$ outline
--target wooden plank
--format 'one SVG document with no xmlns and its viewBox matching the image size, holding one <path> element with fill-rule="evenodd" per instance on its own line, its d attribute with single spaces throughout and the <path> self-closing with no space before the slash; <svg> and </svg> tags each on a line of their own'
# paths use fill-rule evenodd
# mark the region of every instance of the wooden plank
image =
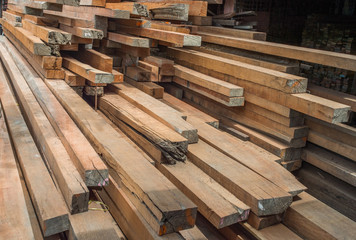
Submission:
<svg viewBox="0 0 356 240">
<path fill-rule="evenodd" d="M 156 218 L 160 220 L 167 219 L 162 222 L 168 221 L 175 229 L 180 228 L 186 228 L 194 224 L 196 212 L 196 207 L 160 173 L 134 148 L 125 140 L 108 124 L 82 99 L 72 91 L 68 85 L 62 81 L 50 80 L 52 81 L 45 81 L 55 95 L 84 134 L 94 146 L 97 151 L 101 153 L 107 164 L 115 170 L 115 172 L 120 173 L 121 182 L 132 192 L 131 197 L 139 198 L 142 205 L 142 203 L 151 210 L 151 214 L 155 214 Z"/>
<path fill-rule="evenodd" d="M 189 34 L 191 30 L 183 25 L 176 25 L 171 23 L 167 23 L 163 22 L 154 21 L 152 22 L 151 23 L 151 28 L 163 30 L 170 31 L 178 32 L 183 33 Z"/>
<path fill-rule="evenodd" d="M 355 112 L 356 110 L 356 97 L 353 95 L 337 91 L 312 84 L 308 84 L 308 90 L 309 90 L 311 94 L 324 98 L 337 102 L 350 106 L 351 106 L 351 110 Z"/>
<path fill-rule="evenodd" d="M 260 97 L 294 110 L 325 121 L 335 123 L 339 121 L 343 122 L 347 121 L 350 107 L 343 104 L 338 103 L 306 93 L 294 94 L 287 94 L 272 88 L 254 84 L 254 83 L 231 76 L 230 73 L 221 73 L 220 70 L 213 67 L 210 69 L 205 66 L 200 62 L 195 61 L 187 64 L 183 61 L 177 60 L 178 63 L 185 66 L 209 75 L 237 85 L 243 87 L 246 92 L 256 95 Z"/>
<path fill-rule="evenodd" d="M 31 32 L 45 42 L 50 44 L 54 44 L 65 45 L 70 43 L 71 41 L 71 34 L 64 31 L 62 31 L 56 28 L 50 27 L 40 26 L 33 23 L 25 19 L 21 22 L 23 23 L 23 28 Z"/>
<path fill-rule="evenodd" d="M 152 19 L 166 20 L 177 21 L 187 21 L 188 19 L 189 5 L 187 4 L 178 3 L 174 3 L 167 6 L 164 6 L 150 9 L 150 14 L 152 15 Z"/>
<path fill-rule="evenodd" d="M 159 68 L 158 75 L 173 76 L 174 76 L 175 72 L 174 66 L 174 61 L 165 58 L 154 56 L 150 56 L 145 58 L 144 57 L 144 62 L 150 64 Z"/>
<path fill-rule="evenodd" d="M 119 85 L 110 85 L 108 90 L 114 91 L 127 100 L 132 103 L 136 106 L 150 115 L 173 129 L 179 133 L 184 137 L 187 138 L 189 143 L 194 143 L 198 141 L 197 130 L 188 123 L 182 119 L 182 114 L 148 95 L 143 93 L 139 90 L 127 84 L 124 83 Z"/>
<path fill-rule="evenodd" d="M 337 141 L 324 135 L 313 130 L 310 130 L 309 133 L 308 137 L 308 141 L 339 154 L 353 161 L 356 161 L 356 147 L 351 146 Z"/>
<path fill-rule="evenodd" d="M 271 62 L 263 59 L 257 59 L 250 57 L 240 55 L 236 54 L 228 53 L 224 51 L 219 51 L 211 49 L 207 47 L 192 47 L 194 50 L 214 55 L 242 62 L 253 65 L 278 71 L 292 74 L 296 74 L 299 73 L 299 65 L 295 64 L 295 65 Z"/>
<path fill-rule="evenodd" d="M 1 158 L 0 165 L 0 182 L 1 180 L 0 194 L 2 197 L 0 203 L 0 207 L 2 210 L 0 215 L 1 229 L 0 238 L 5 239 L 34 239 L 34 234 L 32 230 L 29 215 L 27 209 L 19 174 L 17 169 L 16 162 L 10 139 L 4 118 L 4 112 L 0 110 L 1 117 L 0 120 L 0 154 Z"/>
<path fill-rule="evenodd" d="M 65 74 L 65 78 L 64 79 L 69 86 L 85 86 L 85 78 L 82 77 L 66 69 L 64 69 Z"/>
<path fill-rule="evenodd" d="M 285 211 L 292 201 L 292 196 L 271 182 L 219 151 L 202 140 L 199 143 L 190 145 L 187 157 L 197 166 L 218 182 L 242 201 L 250 207 L 252 212 L 259 216 L 263 216 L 281 213 Z"/>
<path fill-rule="evenodd" d="M 24 18 L 24 20 L 26 20 L 32 23 L 42 26 L 58 27 L 58 22 L 57 20 L 49 19 L 43 16 L 25 15 Z"/>
<path fill-rule="evenodd" d="M 152 82 L 138 82 L 126 76 L 125 77 L 125 82 L 129 83 L 129 84 L 134 86 L 142 91 L 147 94 L 157 99 L 162 99 L 163 97 L 164 92 L 164 88 Z"/>
<path fill-rule="evenodd" d="M 114 77 L 114 81 L 111 83 L 122 83 L 124 80 L 124 75 L 120 72 L 117 71 L 113 69 L 112 71 L 111 71 Z"/>
<path fill-rule="evenodd" d="M 220 123 L 219 125 L 219 129 L 220 129 L 230 134 L 231 135 L 236 137 L 240 139 L 241 140 L 246 141 L 250 141 L 250 140 L 249 136 L 242 132 L 232 127 L 230 127 L 224 124 Z"/>
<path fill-rule="evenodd" d="M 3 18 L 12 22 L 17 22 L 21 23 L 22 19 L 22 17 L 15 14 L 11 13 L 7 11 L 4 11 L 3 14 Z"/>
<path fill-rule="evenodd" d="M 213 180 L 206 174 L 188 160 L 186 163 L 178 163 L 175 165 L 170 165 L 156 164 L 157 168 L 171 181 L 187 196 L 197 205 L 200 213 L 204 216 L 218 229 L 228 226 L 237 222 L 246 220 L 249 213 L 249 207 L 242 202 Z"/>
<path fill-rule="evenodd" d="M 298 240 L 302 240 L 302 238 L 285 226 L 286 225 L 280 224 L 275 225 L 264 229 L 258 230 L 255 229 L 247 223 L 243 223 L 242 225 L 244 229 L 245 229 L 257 239 L 260 240 L 271 240 L 280 238 L 285 239 Z"/>
<path fill-rule="evenodd" d="M 295 173 L 299 180 L 308 187 L 308 193 L 311 194 L 319 200 L 326 204 L 339 212 L 354 221 L 356 220 L 356 211 L 353 207 L 356 199 L 356 192 L 354 191 L 355 187 L 327 173 L 322 170 L 317 168 L 306 162 L 303 162 L 303 167 Z"/>
<path fill-rule="evenodd" d="M 86 240 L 105 239 L 122 240 L 126 239 L 121 232 L 121 236 L 115 227 L 113 219 L 108 210 L 102 208 L 102 206 L 95 202 L 92 202 L 89 206 L 89 211 L 77 214 L 71 215 L 70 218 L 71 227 L 69 231 L 68 238 L 70 240 Z"/>
<path fill-rule="evenodd" d="M 264 149 L 279 157 L 283 160 L 287 161 L 296 159 L 300 158 L 301 154 L 301 150 L 296 149 L 291 147 L 287 144 L 281 142 L 277 140 L 262 133 L 256 131 L 245 126 L 235 122 L 228 119 L 222 118 L 220 121 L 224 124 L 240 131 L 248 135 L 251 142 Z"/>
<path fill-rule="evenodd" d="M 61 23 L 59 28 L 64 31 L 72 34 L 78 37 L 84 38 L 87 39 L 102 39 L 104 36 L 104 34 L 102 30 L 91 28 L 77 27 L 73 27 L 62 24 Z"/>
<path fill-rule="evenodd" d="M 188 144 L 187 140 L 176 132 L 128 102 L 117 94 L 107 94 L 99 99 L 99 108 L 106 113 L 109 118 L 118 118 L 132 128 L 139 132 L 153 144 L 160 149 L 168 161 L 173 164 L 177 161 L 185 161 Z"/>
<path fill-rule="evenodd" d="M 64 67 L 73 72 L 94 83 L 110 83 L 114 81 L 114 76 L 110 73 L 99 70 L 87 64 L 81 62 L 69 56 L 64 56 L 63 59 L 63 67 Z"/>
<path fill-rule="evenodd" d="M 130 239 L 146 239 L 150 240 L 169 239 L 181 239 L 178 233 L 174 233 L 162 236 L 158 236 L 148 224 L 119 186 L 114 182 L 113 183 L 114 190 L 105 189 L 105 191 L 97 191 L 97 193 L 101 198 L 109 207 L 109 209 L 114 218 L 126 236 Z"/>
<path fill-rule="evenodd" d="M 161 30 L 149 28 L 138 28 L 122 26 L 118 26 L 118 30 L 122 32 L 134 35 L 163 41 L 176 44 L 179 44 L 183 46 L 200 46 L 201 44 L 201 40 L 199 36 L 181 33 Z"/>
<path fill-rule="evenodd" d="M 202 112 L 188 104 L 176 98 L 169 94 L 165 93 L 164 92 L 163 98 L 163 102 L 175 109 L 183 113 L 186 117 L 192 116 L 196 117 L 202 120 L 206 123 L 216 128 L 220 127 L 219 126 L 219 121 L 216 119 Z"/>
<path fill-rule="evenodd" d="M 204 124 L 199 120 L 193 117 L 190 117 L 186 120 L 199 130 L 198 131 L 199 137 L 228 156 L 234 159 L 272 182 L 293 196 L 305 190 L 304 186 L 296 180 L 294 176 L 288 172 L 275 162 L 277 157 L 263 150 L 257 151 L 257 146 L 248 142 L 244 142 L 238 139 L 228 135 L 206 124 Z"/>
<path fill-rule="evenodd" d="M 193 25 L 204 26 L 211 26 L 212 24 L 212 17 L 210 16 L 189 16 L 188 20 L 190 23 L 191 21 Z"/>
<path fill-rule="evenodd" d="M 51 48 L 43 43 L 38 37 L 36 37 L 28 31 L 22 28 L 16 27 L 17 28 L 14 27 L 6 21 L 2 20 L 1 25 L 15 36 L 30 52 L 36 55 L 47 56 L 51 55 Z"/>
<path fill-rule="evenodd" d="M 1 104 L 7 124 L 8 130 L 11 137 L 15 152 L 23 173 L 32 202 L 34 206 L 41 229 L 44 236 L 50 236 L 69 229 L 69 223 L 67 211 L 65 203 L 55 186 L 44 162 L 29 131 L 15 99 L 7 83 L 2 67 L 0 67 L 1 71 L 0 92 Z M 51 199 L 47 197 L 51 195 Z M 13 212 L 15 209 L 11 209 Z"/>
<path fill-rule="evenodd" d="M 248 218 L 247 223 L 254 228 L 258 230 L 260 230 L 270 226 L 275 225 L 281 222 L 283 218 L 283 214 L 272 215 L 263 217 L 259 217 L 253 213 L 251 213 Z"/>
<path fill-rule="evenodd" d="M 355 174 L 356 170 L 356 164 L 349 160 L 341 156 L 335 154 L 325 149 L 319 147 L 313 144 L 308 144 L 307 148 L 303 149 L 302 159 L 307 162 L 340 179 L 356 187 L 356 178 Z"/>
<path fill-rule="evenodd" d="M 353 71 L 356 71 L 356 57 L 352 55 L 333 52 L 314 49 L 300 47 L 269 42 L 226 36 L 218 35 L 216 34 L 199 32 L 203 42 L 209 42 L 242 49 L 249 50 L 253 49 L 253 51 L 277 56 L 309 62 Z"/>
<path fill-rule="evenodd" d="M 136 1 L 138 2 L 142 5 L 146 6 L 148 11 L 152 9 L 165 7 L 175 3 L 189 4 L 190 5 L 189 10 L 189 15 L 192 16 L 207 16 L 207 11 L 208 3 L 203 1 L 179 1 L 175 0 L 173 1 L 168 2 L 170 3 L 162 2 L 152 2 Z M 123 5 L 127 5 L 131 6 L 135 3 L 124 2 L 126 3 L 121 2 L 123 3 L 106 3 L 106 8 L 113 9 L 121 9 Z"/>
<path fill-rule="evenodd" d="M 239 97 L 243 96 L 243 88 L 209 76 L 190 69 L 180 65 L 174 65 L 175 71 L 175 76 L 186 80 L 190 82 L 213 91 L 229 97 Z"/>
<path fill-rule="evenodd" d="M 189 89 L 194 92 L 198 93 L 214 101 L 224 105 L 228 107 L 232 107 L 243 106 L 244 104 L 244 97 L 231 97 L 215 92 L 214 91 L 201 86 L 185 80 L 178 77 L 173 77 L 173 82 L 185 88 Z"/>
<path fill-rule="evenodd" d="M 62 143 L 51 125 L 21 73 L 16 64 L 5 48 L 3 44 L 0 48 L 0 57 L 7 60 L 3 62 L 8 72 L 19 100 L 19 103 L 22 107 L 32 127 L 34 133 L 35 140 L 43 152 L 55 177 L 59 184 L 59 187 L 71 213 L 77 213 L 87 210 L 87 205 L 89 196 L 89 192 L 74 165 Z"/>
<path fill-rule="evenodd" d="M 229 36 L 239 38 L 257 40 L 265 41 L 267 36 L 266 33 L 253 31 L 234 29 L 229 29 L 221 27 L 209 26 L 200 26 L 196 29 L 198 30 L 198 34 L 201 32 L 206 33 L 210 33 L 222 36 Z"/>
<path fill-rule="evenodd" d="M 291 207 L 287 210 L 284 222 L 288 227 L 292 229 L 304 238 L 314 239 L 312 238 L 333 239 L 352 239 L 355 235 L 354 227 L 356 227 L 356 223 L 310 195 L 306 193 L 299 194 L 300 199 L 292 203 Z"/>
<path fill-rule="evenodd" d="M 80 173 L 86 185 L 89 187 L 104 185 L 108 183 L 108 172 L 107 168 L 90 144 L 61 105 L 56 99 L 55 97 L 44 83 L 31 68 L 29 64 L 25 62 L 23 58 L 16 52 L 15 48 L 8 47 L 12 50 L 12 55 L 16 63 L 18 63 L 19 68 L 26 80 L 33 93 L 37 99 L 43 110 L 67 151 L 71 159 Z M 19 65 L 22 61 L 23 65 Z"/>
<path fill-rule="evenodd" d="M 132 36 L 126 34 L 122 34 L 109 32 L 107 38 L 112 41 L 123 44 L 128 45 L 134 47 L 139 47 L 148 48 L 149 46 L 149 39 L 145 38 L 141 38 Z"/>
<path fill-rule="evenodd" d="M 150 72 L 143 68 L 134 66 L 132 67 L 128 66 L 127 68 L 126 66 L 125 76 L 126 76 L 138 82 L 149 82 L 151 79 L 151 72 Z"/>
<path fill-rule="evenodd" d="M 128 19 L 130 18 L 130 12 L 128 11 L 117 9 L 111 9 L 98 7 L 82 6 L 72 6 L 64 5 L 63 8 L 63 12 L 69 12 L 82 13 L 86 13 L 92 16 L 92 17 L 97 16 L 107 17 L 109 18 Z M 47 13 L 47 11 L 44 12 Z"/>
<path fill-rule="evenodd" d="M 83 47 L 82 47 L 78 53 L 73 54 L 73 57 L 99 70 L 106 72 L 111 73 L 113 69 L 113 58 L 107 55 L 92 49 L 87 49 Z"/>
<path fill-rule="evenodd" d="M 300 77 L 252 65 L 233 60 L 228 59 L 213 55 L 192 50 L 186 50 L 175 48 L 168 48 L 168 52 L 176 59 L 209 68 L 214 69 L 214 71 L 220 72 L 224 74 L 228 74 L 237 78 L 252 82 L 287 93 L 302 93 L 306 92 L 307 79 Z"/>
<path fill-rule="evenodd" d="M 43 10 L 39 9 L 31 8 L 21 5 L 14 4 L 8 3 L 7 6 L 8 9 L 14 12 L 16 12 L 24 15 L 27 14 L 32 15 L 41 16 L 43 12 Z"/>
</svg>

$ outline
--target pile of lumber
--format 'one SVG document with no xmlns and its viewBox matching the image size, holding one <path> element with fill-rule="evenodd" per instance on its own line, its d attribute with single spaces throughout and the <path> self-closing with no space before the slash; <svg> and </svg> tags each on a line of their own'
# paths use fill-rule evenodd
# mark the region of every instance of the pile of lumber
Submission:
<svg viewBox="0 0 356 240">
<path fill-rule="evenodd" d="M 73 1 L 39 2 L 18 0 L 11 2 L 1 21 L 6 36 L 0 38 L 0 97 L 1 101 L 0 138 L 1 150 L 6 157 L 6 162 L 0 162 L 0 172 L 14 180 L 18 188 L 8 185 L 0 190 L 8 198 L 0 202 L 0 208 L 7 211 L 0 216 L 8 228 L 0 234 L 0 238 L 18 238 L 25 235 L 31 238 L 65 235 L 70 239 L 259 239 L 273 239 L 281 236 L 285 239 L 313 238 L 314 234 L 323 233 L 326 237 L 345 238 L 352 236 L 355 223 L 305 192 L 306 188 L 291 172 L 300 166 L 302 154 L 308 135 L 307 125 L 314 120 L 334 126 L 348 119 L 349 106 L 306 93 L 307 79 L 296 75 L 299 66 L 295 61 L 234 51 L 231 47 L 245 48 L 243 43 L 235 45 L 236 41 L 246 41 L 255 44 L 267 44 L 265 33 L 260 33 L 189 24 L 206 20 L 208 2 L 221 5 L 220 1 L 146 1 L 125 2 L 107 1 Z M 294 47 L 282 45 L 276 47 L 278 55 Z M 8 219 L 8 212 L 14 209 L 16 204 L 16 219 Z M 326 224 L 325 218 L 338 219 L 334 223 Z M 222 46 L 202 44 L 202 41 L 218 43 Z M 345 141 L 329 137 L 333 141 Z"/>
</svg>

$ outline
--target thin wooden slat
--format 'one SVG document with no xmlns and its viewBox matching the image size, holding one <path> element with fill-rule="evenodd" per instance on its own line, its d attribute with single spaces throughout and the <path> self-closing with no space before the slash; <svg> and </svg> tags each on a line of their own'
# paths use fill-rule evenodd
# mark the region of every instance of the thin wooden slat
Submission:
<svg viewBox="0 0 356 240">
<path fill-rule="evenodd" d="M 104 34 L 102 30 L 91 28 L 77 27 L 73 27 L 67 26 L 61 23 L 59 28 L 64 31 L 72 34 L 78 37 L 88 39 L 102 39 L 104 36 Z"/>
<path fill-rule="evenodd" d="M 253 31 L 234 29 L 229 29 L 221 27 L 209 26 L 200 26 L 196 28 L 199 32 L 210 33 L 218 35 L 236 37 L 240 38 L 258 40 L 265 41 L 267 36 L 266 33 Z"/>
<path fill-rule="evenodd" d="M 3 45 L 0 48 L 0 57 L 7 60 L 3 62 L 8 72 L 13 84 L 15 90 L 18 96 L 19 102 L 31 124 L 37 144 L 40 146 L 59 184 L 63 196 L 71 213 L 81 212 L 87 210 L 87 205 L 89 196 L 89 192 L 85 184 L 81 178 L 68 154 L 40 106 L 13 59 Z"/>
<path fill-rule="evenodd" d="M 152 82 L 138 82 L 126 76 L 125 75 L 125 80 L 123 80 L 131 85 L 132 85 L 149 95 L 157 99 L 162 99 L 163 97 L 164 92 L 164 88 Z"/>
<path fill-rule="evenodd" d="M 123 44 L 128 45 L 133 47 L 137 47 L 148 48 L 149 46 L 149 39 L 136 37 L 124 34 L 120 34 L 116 33 L 108 32 L 108 34 L 107 38 L 112 41 Z"/>
<path fill-rule="evenodd" d="M 48 236 L 65 231 L 69 229 L 69 223 L 66 205 L 55 186 L 44 162 L 29 131 L 15 99 L 7 83 L 2 67 L 1 68 L 0 94 L 1 104 L 7 124 L 8 129 L 11 136 L 14 148 L 26 182 L 27 187 L 39 221 L 43 235 Z"/>
</svg>

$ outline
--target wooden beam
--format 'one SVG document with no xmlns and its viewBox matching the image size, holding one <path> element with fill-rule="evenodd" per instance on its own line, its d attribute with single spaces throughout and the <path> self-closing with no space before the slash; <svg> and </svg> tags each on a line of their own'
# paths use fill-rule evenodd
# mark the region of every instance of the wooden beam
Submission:
<svg viewBox="0 0 356 240">
<path fill-rule="evenodd" d="M 85 13 L 91 16 L 92 17 L 96 16 L 100 16 L 110 18 L 125 19 L 129 19 L 130 17 L 130 12 L 128 11 L 117 9 L 112 9 L 99 7 L 81 6 L 74 6 L 64 5 L 63 8 L 63 12 L 67 12 L 67 11 L 71 12 L 80 13 Z M 44 12 L 47 13 L 47 11 Z"/>
<path fill-rule="evenodd" d="M 279 214 L 285 211 L 292 201 L 292 196 L 274 184 L 233 159 L 225 155 L 205 142 L 200 139 L 199 143 L 189 146 L 188 158 L 197 166 L 218 182 L 220 184 L 246 204 L 251 207 L 251 211 L 255 213 L 258 216 L 265 216 L 275 214 Z M 263 186 L 263 190 L 259 187 L 259 186 Z"/>
<path fill-rule="evenodd" d="M 85 86 L 85 78 L 82 77 L 66 69 L 64 69 L 65 74 L 65 78 L 64 79 L 69 86 L 74 86 L 72 87 L 79 86 Z"/>
<path fill-rule="evenodd" d="M 102 30 L 91 28 L 75 27 L 67 26 L 61 23 L 59 28 L 64 31 L 72 34 L 78 37 L 79 37 L 87 39 L 102 39 L 104 36 L 104 34 Z"/>
<path fill-rule="evenodd" d="M 151 79 L 151 72 L 143 68 L 134 66 L 133 67 L 129 66 L 126 67 L 125 76 L 126 76 L 138 82 L 149 82 Z"/>
<path fill-rule="evenodd" d="M 152 9 L 165 7 L 175 3 L 188 4 L 189 4 L 189 15 L 192 16 L 207 16 L 207 11 L 208 3 L 203 1 L 179 1 L 176 0 L 172 1 L 168 2 L 170 3 L 164 2 L 152 2 L 136 1 L 138 2 L 142 5 L 146 6 L 148 11 Z M 119 3 L 108 3 L 106 4 L 106 8 L 113 9 L 120 9 L 124 6 L 122 5 L 127 5 L 131 6 L 135 3 L 124 2 L 126 3 L 123 2 Z"/>
<path fill-rule="evenodd" d="M 119 85 L 110 85 L 108 89 L 117 93 L 136 106 L 147 113 L 168 126 L 173 129 L 179 133 L 184 137 L 188 139 L 189 143 L 194 143 L 198 141 L 197 130 L 188 123 L 182 119 L 182 114 L 153 98 L 143 93 L 139 90 L 127 84 L 124 83 Z"/>
<path fill-rule="evenodd" d="M 185 61 L 192 64 L 196 64 L 204 67 L 213 69 L 213 70 L 224 74 L 228 74 L 237 78 L 252 82 L 287 93 L 295 93 L 306 92 L 307 79 L 300 77 L 252 65 L 233 60 L 228 59 L 213 55 L 192 50 L 186 50 L 175 48 L 168 48 L 168 52 L 172 55 L 174 59 Z"/>
<path fill-rule="evenodd" d="M 71 213 L 77 213 L 87 210 L 87 205 L 89 196 L 89 192 L 65 149 L 55 131 L 52 127 L 41 107 L 34 96 L 25 79 L 22 75 L 16 64 L 3 45 L 0 48 L 0 57 L 7 60 L 3 62 L 12 81 L 14 88 L 19 98 L 19 102 L 31 124 L 37 144 L 40 146 L 58 183 L 63 196 Z"/>
<path fill-rule="evenodd" d="M 83 62 L 99 70 L 106 72 L 111 73 L 113 69 L 113 58 L 107 55 L 92 49 L 89 49 L 82 47 L 78 53 L 73 54 L 74 57 Z"/>
<path fill-rule="evenodd" d="M 356 227 L 356 223 L 350 219 L 328 206 L 305 192 L 299 195 L 300 200 L 295 201 L 287 211 L 283 223 L 303 237 L 311 239 L 315 238 L 330 239 L 352 239 L 354 235 L 354 227 Z"/>
<path fill-rule="evenodd" d="M 54 44 L 65 45 L 70 43 L 71 41 L 71 34 L 60 30 L 56 28 L 40 26 L 33 23 L 25 19 L 25 20 L 22 21 L 23 25 L 23 28 L 29 31 L 39 38 L 45 42 L 50 44 Z"/>
<path fill-rule="evenodd" d="M 101 153 L 106 162 L 115 172 L 120 174 L 121 182 L 127 187 L 130 192 L 131 197 L 135 198 L 139 197 L 140 203 L 145 205 L 145 211 L 149 208 L 151 213 L 158 219 L 163 221 L 163 223 L 171 224 L 172 229 L 186 228 L 193 225 L 195 221 L 196 209 L 195 205 L 192 203 L 144 158 L 141 153 L 134 148 L 117 132 L 108 124 L 82 99 L 65 83 L 61 81 L 50 80 L 52 81 L 45 81 L 55 95 L 87 138 L 89 139 L 97 151 Z M 163 230 L 161 234 L 169 233 Z"/>
<path fill-rule="evenodd" d="M 149 28 L 138 28 L 122 26 L 119 26 L 118 29 L 119 31 L 130 34 L 143 37 L 147 37 L 149 38 L 163 41 L 176 44 L 179 44 L 183 46 L 200 46 L 201 44 L 201 40 L 199 36 L 181 33 L 161 30 Z"/>
<path fill-rule="evenodd" d="M 244 142 L 218 130 L 208 125 L 193 117 L 190 117 L 186 120 L 198 129 L 199 137 L 226 155 L 234 159 L 272 182 L 287 192 L 294 196 L 306 189 L 301 183 L 297 181 L 295 177 L 284 169 L 277 163 L 275 162 L 277 157 L 261 149 L 260 151 L 256 151 L 257 147 L 256 145 Z"/>
<path fill-rule="evenodd" d="M 218 35 L 236 37 L 236 38 L 240 38 L 256 40 L 265 41 L 266 39 L 267 34 L 263 32 L 259 32 L 253 31 L 234 29 L 230 29 L 222 27 L 208 26 L 200 26 L 198 27 L 197 28 L 198 34 L 201 32 L 206 33 L 210 33 Z"/>
<path fill-rule="evenodd" d="M 9 11 L 4 11 L 3 14 L 3 18 L 12 22 L 16 22 L 21 23 L 22 19 L 22 17 L 12 13 L 8 12 Z"/>
<path fill-rule="evenodd" d="M 23 173 L 23 174 L 41 229 L 44 236 L 50 236 L 65 231 L 69 229 L 69 220 L 66 205 L 62 197 L 56 188 L 45 164 L 39 152 L 23 117 L 16 101 L 8 85 L 4 71 L 0 65 L 1 72 L 0 70 L 0 92 L 1 104 L 7 124 L 8 131 L 11 137 L 15 152 Z M 48 198 L 48 194 L 52 197 Z"/>
<path fill-rule="evenodd" d="M 157 8 L 150 9 L 150 14 L 152 15 L 152 19 L 166 20 L 177 21 L 188 21 L 188 17 L 189 7 L 191 7 L 187 4 L 178 3 L 174 3 L 169 5 Z"/>
<path fill-rule="evenodd" d="M 17 239 L 21 238 L 34 239 L 34 234 L 32 230 L 29 215 L 27 209 L 19 174 L 16 164 L 16 162 L 9 135 L 4 118 L 4 114 L 3 110 L 0 110 L 1 117 L 0 120 L 0 153 L 1 157 L 0 166 L 0 182 L 1 180 L 0 194 L 2 197 L 0 201 L 0 207 L 2 210 L 0 216 L 0 222 L 2 222 L 2 229 L 0 234 L 0 238 L 7 239 Z M 2 66 L 0 70 L 3 71 Z"/>
<path fill-rule="evenodd" d="M 126 76 L 125 77 L 124 81 L 134 86 L 142 91 L 147 94 L 157 99 L 162 99 L 163 97 L 164 92 L 164 88 L 152 82 L 138 82 Z"/>
<path fill-rule="evenodd" d="M 30 32 L 22 28 L 18 27 L 14 27 L 6 21 L 2 19 L 1 23 L 4 28 L 6 29 L 16 37 L 30 52 L 36 55 L 47 56 L 51 55 L 51 48 L 43 43 L 39 38 L 35 36 Z"/>
<path fill-rule="evenodd" d="M 128 35 L 124 34 L 115 33 L 111 32 L 108 32 L 108 34 L 107 38 L 112 41 L 127 45 L 134 47 L 139 47 L 148 48 L 149 46 L 149 39 L 145 38 L 141 38 Z"/>
<path fill-rule="evenodd" d="M 87 64 L 85 64 L 69 56 L 65 56 L 64 58 L 63 56 L 63 67 L 64 67 L 90 81 L 94 83 L 110 83 L 114 81 L 114 77 L 113 77 L 112 73 L 104 72 L 97 69 Z"/>
<path fill-rule="evenodd" d="M 300 47 L 269 42 L 254 40 L 240 38 L 220 35 L 209 33 L 198 32 L 199 35 L 202 36 L 202 41 L 227 46 L 248 50 L 252 49 L 257 52 L 298 60 L 339 68 L 348 70 L 352 71 L 356 71 L 356 57 L 352 55 L 333 52 L 314 49 Z"/>
</svg>

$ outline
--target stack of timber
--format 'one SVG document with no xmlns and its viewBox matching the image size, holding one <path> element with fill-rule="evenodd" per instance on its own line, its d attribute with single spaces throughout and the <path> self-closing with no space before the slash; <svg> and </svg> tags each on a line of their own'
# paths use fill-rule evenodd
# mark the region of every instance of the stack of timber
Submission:
<svg viewBox="0 0 356 240">
<path fill-rule="evenodd" d="M 337 127 L 348 118 L 349 106 L 307 93 L 307 79 L 297 75 L 299 55 L 280 55 L 287 47 L 278 45 L 276 57 L 247 52 L 244 44 L 234 44 L 238 39 L 266 44 L 264 33 L 192 25 L 210 25 L 207 8 L 208 4 L 222 4 L 219 0 L 199 1 L 148 1 L 120 2 L 112 0 L 102 1 L 54 1 L 44 3 L 14 0 L 1 21 L 6 35 L 0 40 L 1 108 L 3 118 L 0 122 L 2 148 L 12 165 L 0 161 L 0 171 L 11 175 L 19 188 L 0 188 L 8 198 L 1 202 L 1 208 L 11 209 L 16 203 L 17 213 L 23 224 L 21 230 L 14 220 L 6 221 L 9 226 L 0 238 L 37 235 L 37 239 L 65 234 L 69 239 L 272 239 L 278 238 L 291 239 L 311 238 L 315 232 L 322 232 L 331 237 L 348 239 L 355 223 L 305 193 L 306 187 L 289 172 L 299 167 L 308 135 L 307 125 L 315 120 Z M 340 143 L 344 148 L 333 149 L 347 159 L 352 155 L 352 143 L 329 136 L 329 144 Z M 340 178 L 346 165 L 331 173 Z M 328 218 L 339 219 L 332 224 L 322 224 Z M 352 182 L 352 172 L 349 177 L 344 175 L 342 181 Z M 343 56 L 333 56 L 343 65 Z M 307 231 L 303 231 L 306 223 L 310 223 Z M 317 52 L 318 57 L 328 54 Z M 7 219 L 6 212 L 0 220 Z M 236 50 L 237 46 L 245 50 Z"/>
</svg>

